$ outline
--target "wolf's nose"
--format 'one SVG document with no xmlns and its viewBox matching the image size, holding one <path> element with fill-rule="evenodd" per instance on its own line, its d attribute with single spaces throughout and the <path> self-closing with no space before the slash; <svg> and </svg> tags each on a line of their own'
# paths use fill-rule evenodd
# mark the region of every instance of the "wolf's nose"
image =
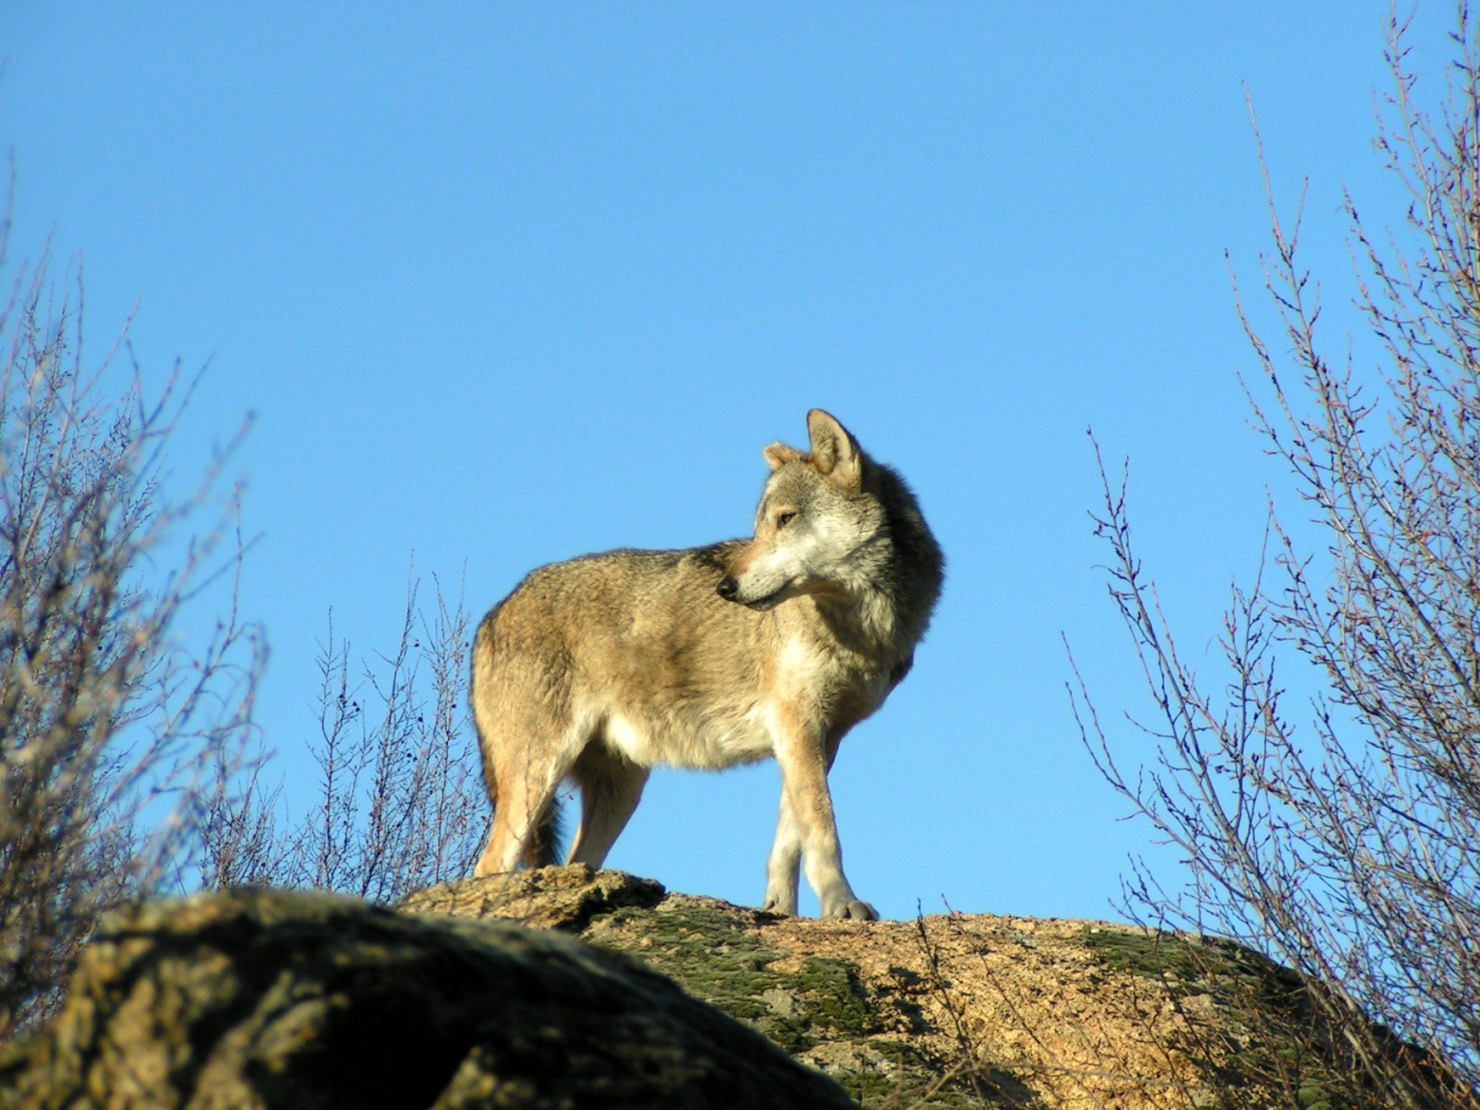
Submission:
<svg viewBox="0 0 1480 1110">
<path fill-rule="evenodd" d="M 732 577 L 727 575 L 721 579 L 717 585 L 717 592 L 724 600 L 734 601 L 738 591 L 738 582 Z"/>
</svg>

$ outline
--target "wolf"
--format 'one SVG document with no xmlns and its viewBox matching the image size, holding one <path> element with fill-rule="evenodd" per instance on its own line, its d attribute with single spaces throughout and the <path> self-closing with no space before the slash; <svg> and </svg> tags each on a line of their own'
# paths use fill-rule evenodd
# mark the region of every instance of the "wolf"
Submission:
<svg viewBox="0 0 1480 1110">
<path fill-rule="evenodd" d="M 494 813 L 490 838 L 474 874 L 482 876 L 553 862 L 552 801 L 559 783 L 570 778 L 580 789 L 582 815 L 566 861 L 599 867 L 636 808 L 652 767 L 719 769 L 775 756 L 783 778 L 779 816 L 766 870 L 765 910 L 794 916 L 802 863 L 824 918 L 877 919 L 875 908 L 857 897 L 845 876 L 827 777 L 845 733 L 876 710 L 909 670 L 942 588 L 944 559 L 912 493 L 896 471 L 871 459 L 833 415 L 816 408 L 807 414 L 809 451 L 776 443 L 762 450 L 769 471 L 750 538 L 675 551 L 616 550 L 537 568 L 483 618 L 474 641 L 470 699 Z"/>
</svg>

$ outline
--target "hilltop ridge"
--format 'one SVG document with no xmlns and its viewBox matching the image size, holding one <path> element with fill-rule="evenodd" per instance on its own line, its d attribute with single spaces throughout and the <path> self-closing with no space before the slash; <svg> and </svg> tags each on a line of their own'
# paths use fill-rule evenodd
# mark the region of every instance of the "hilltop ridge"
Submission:
<svg viewBox="0 0 1480 1110">
<path fill-rule="evenodd" d="M 0 1106 L 356 1107 L 375 1103 L 452 1108 L 789 1106 L 1103 1108 L 1114 1110 L 1291 1105 L 1336 1110 L 1325 1089 L 1342 1058 L 1310 1023 L 1295 975 L 1229 943 L 1096 922 L 956 914 L 877 922 L 794 919 L 667 891 L 652 880 L 574 865 L 461 881 L 418 892 L 393 909 L 324 893 L 248 889 L 153 903 L 111 915 L 90 943 L 55 1021 L 0 1056 Z"/>
</svg>

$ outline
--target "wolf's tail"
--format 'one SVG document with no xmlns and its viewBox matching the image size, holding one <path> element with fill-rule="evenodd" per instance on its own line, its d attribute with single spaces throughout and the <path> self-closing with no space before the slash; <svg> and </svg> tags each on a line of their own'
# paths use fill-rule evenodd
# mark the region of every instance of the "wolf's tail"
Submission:
<svg viewBox="0 0 1480 1110">
<path fill-rule="evenodd" d="M 562 819 L 563 808 L 558 801 L 552 798 L 537 821 L 524 851 L 523 860 L 525 866 L 533 868 L 554 865 L 560 862 L 565 854 L 565 831 Z"/>
</svg>

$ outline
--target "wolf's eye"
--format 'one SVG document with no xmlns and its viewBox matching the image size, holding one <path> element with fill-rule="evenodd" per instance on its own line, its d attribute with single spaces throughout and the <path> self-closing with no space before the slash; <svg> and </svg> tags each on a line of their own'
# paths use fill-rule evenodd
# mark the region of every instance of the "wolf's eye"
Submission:
<svg viewBox="0 0 1480 1110">
<path fill-rule="evenodd" d="M 778 529 L 784 527 L 794 520 L 797 515 L 796 511 L 783 511 L 776 516 L 776 526 Z"/>
</svg>

